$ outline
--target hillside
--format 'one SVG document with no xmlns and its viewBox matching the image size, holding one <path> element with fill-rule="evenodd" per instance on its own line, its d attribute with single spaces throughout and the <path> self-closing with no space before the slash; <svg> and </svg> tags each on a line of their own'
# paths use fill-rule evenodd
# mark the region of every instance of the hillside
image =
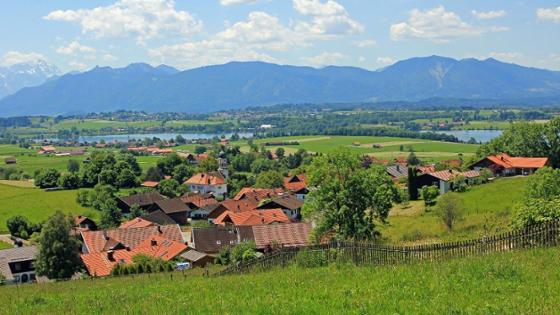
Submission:
<svg viewBox="0 0 560 315">
<path fill-rule="evenodd" d="M 396 101 L 417 101 L 434 98 L 439 99 L 470 99 L 475 101 L 483 99 L 505 100 L 526 99 L 557 100 L 560 93 L 560 72 L 529 68 L 490 59 L 483 60 L 469 59 L 458 60 L 436 56 L 431 56 L 400 61 L 393 65 L 377 71 L 370 71 L 358 68 L 333 66 L 318 69 L 309 67 L 281 65 L 258 62 L 236 62 L 181 71 L 165 66 L 153 67 L 146 64 L 132 64 L 124 68 L 97 67 L 84 73 L 67 74 L 37 87 L 26 88 L 0 100 L 0 116 L 39 114 L 84 113 L 116 110 L 121 109 L 155 111 L 206 112 L 285 103 L 330 103 Z"/>
<path fill-rule="evenodd" d="M 134 314 L 254 314 L 552 314 L 557 312 L 557 302 L 560 298 L 560 270 L 557 263 L 560 259 L 560 248 L 552 248 L 499 254 L 429 263 L 384 267 L 337 265 L 314 269 L 301 269 L 294 267 L 285 270 L 277 269 L 264 273 L 213 278 L 205 278 L 189 273 L 184 278 L 180 273 L 120 278 L 75 281 L 15 287 L 0 287 L 0 314 L 88 314 L 92 313 L 115 314 L 129 313 Z"/>
</svg>

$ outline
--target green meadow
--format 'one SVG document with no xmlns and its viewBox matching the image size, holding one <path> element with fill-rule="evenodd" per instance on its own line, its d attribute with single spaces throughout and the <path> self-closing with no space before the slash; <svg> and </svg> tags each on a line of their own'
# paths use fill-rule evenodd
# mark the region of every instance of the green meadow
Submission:
<svg viewBox="0 0 560 315">
<path fill-rule="evenodd" d="M 44 190 L 36 188 L 31 188 L 17 187 L 0 183 L 0 232 L 7 232 L 6 220 L 15 215 L 23 215 L 28 218 L 31 222 L 36 223 L 47 219 L 55 212 L 59 210 L 65 213 L 78 214 L 84 215 L 95 218 L 98 218 L 98 212 L 94 210 L 85 208 L 76 203 L 76 198 L 78 190 L 72 190 L 45 192 Z"/>
<path fill-rule="evenodd" d="M 262 273 L 206 278 L 188 273 L 184 278 L 181 273 L 144 275 L 140 276 L 91 280 L 83 280 L 31 285 L 0 287 L 0 312 L 4 314 L 557 314 L 560 297 L 560 248 L 550 248 L 496 254 L 437 262 L 427 262 L 385 267 L 341 265 L 334 264 L 327 267 L 304 269 L 293 266 L 286 269 L 275 269 Z"/>
<path fill-rule="evenodd" d="M 508 231 L 514 212 L 515 205 L 521 201 L 527 180 L 527 177 L 501 178 L 487 184 L 471 187 L 468 191 L 459 194 L 463 199 L 465 211 L 463 220 L 459 221 L 452 231 L 448 231 L 432 209 L 426 209 L 422 200 L 410 202 L 409 206 L 395 205 L 391 211 L 388 224 L 380 226 L 381 233 L 389 243 L 404 243 L 408 244 L 460 240 L 480 237 L 484 235 L 492 235 Z"/>
</svg>

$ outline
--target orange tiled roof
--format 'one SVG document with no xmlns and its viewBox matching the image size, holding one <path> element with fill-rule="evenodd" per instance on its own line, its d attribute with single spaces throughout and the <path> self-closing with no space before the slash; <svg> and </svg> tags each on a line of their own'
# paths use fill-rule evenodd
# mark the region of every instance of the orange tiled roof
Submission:
<svg viewBox="0 0 560 315">
<path fill-rule="evenodd" d="M 230 211 L 227 211 L 221 214 L 218 218 L 214 220 L 214 223 L 218 225 L 226 225 L 226 223 L 230 223 L 237 226 L 242 226 L 265 225 L 276 223 L 288 223 L 291 221 L 281 209 L 270 209 L 268 210 L 254 210 L 237 213 L 234 213 Z"/>
<path fill-rule="evenodd" d="M 254 198 L 249 198 L 251 199 L 243 199 L 239 200 L 229 199 L 221 202 L 220 205 L 221 205 L 229 211 L 236 213 L 244 212 L 248 211 L 253 210 L 259 205 L 259 200 L 258 200 Z"/>
<path fill-rule="evenodd" d="M 292 191 L 293 192 L 297 192 L 302 190 L 307 189 L 306 177 L 305 174 L 301 174 L 289 177 L 288 177 L 284 179 L 284 187 L 288 190 Z"/>
<path fill-rule="evenodd" d="M 146 181 L 141 184 L 141 186 L 145 187 L 154 188 L 158 186 L 159 184 L 159 182 L 155 181 Z"/>
<path fill-rule="evenodd" d="M 138 217 L 122 223 L 119 227 L 121 229 L 134 228 L 138 228 L 152 226 L 156 225 L 156 224 L 152 222 L 139 217 Z"/>
<path fill-rule="evenodd" d="M 212 172 L 214 173 L 198 173 L 194 175 L 185 182 L 186 184 L 195 185 L 222 185 L 226 183 L 225 179 L 218 173 L 216 172 Z"/>
<path fill-rule="evenodd" d="M 517 157 L 512 157 L 505 153 L 494 156 L 488 156 L 487 159 L 498 165 L 499 165 L 507 169 L 512 168 L 541 168 L 545 166 L 548 162 L 548 158 L 539 158 Z"/>
<path fill-rule="evenodd" d="M 120 243 L 132 249 L 134 248 L 147 239 L 158 235 L 180 243 L 184 242 L 181 231 L 178 225 L 168 225 L 164 226 L 151 226 L 139 228 L 129 228 L 123 229 L 119 228 L 115 229 L 96 231 L 85 231 L 81 233 L 83 241 L 89 253 L 102 252 L 109 245 L 115 242 Z"/>
<path fill-rule="evenodd" d="M 309 240 L 312 229 L 311 224 L 305 223 L 291 223 L 287 224 L 263 225 L 253 226 L 252 228 L 256 246 L 258 248 L 265 248 L 273 243 L 277 243 L 281 244 L 285 247 L 291 247 L 304 246 L 309 244 Z"/>
<path fill-rule="evenodd" d="M 206 195 L 204 195 L 196 193 L 187 193 L 180 197 L 182 201 L 186 204 L 190 203 L 194 205 L 199 208 L 202 208 L 209 205 L 216 204 L 219 202 L 215 199 Z"/>
<path fill-rule="evenodd" d="M 480 176 L 480 172 L 472 170 L 465 172 L 461 172 L 449 170 L 442 170 L 444 171 L 440 171 L 427 173 L 428 174 L 444 181 L 448 181 L 452 179 L 455 176 L 463 176 L 469 178 L 477 177 Z"/>
<path fill-rule="evenodd" d="M 238 200 L 239 200 L 251 197 L 259 198 L 263 199 L 270 198 L 284 192 L 281 188 L 272 189 L 258 188 L 248 187 L 244 187 L 239 191 L 233 199 Z"/>
<path fill-rule="evenodd" d="M 110 254 L 107 252 L 99 252 L 84 254 L 80 255 L 90 275 L 95 276 L 107 276 L 111 274 L 111 272 L 115 265 L 119 264 L 128 264 L 132 263 L 132 258 L 136 255 L 142 254 L 168 261 L 176 257 L 188 248 L 186 245 L 160 236 L 155 236 L 147 239 L 141 243 L 135 248 L 131 250 L 123 249 L 116 250 L 112 252 L 112 259 L 109 259 Z"/>
</svg>

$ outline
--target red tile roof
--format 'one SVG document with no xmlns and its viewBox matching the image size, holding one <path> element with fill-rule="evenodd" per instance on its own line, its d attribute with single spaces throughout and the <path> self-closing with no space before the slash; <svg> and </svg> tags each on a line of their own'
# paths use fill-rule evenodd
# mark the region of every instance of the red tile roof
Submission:
<svg viewBox="0 0 560 315">
<path fill-rule="evenodd" d="M 285 247 L 292 247 L 305 246 L 309 244 L 309 240 L 312 229 L 311 224 L 305 223 L 290 223 L 288 224 L 262 225 L 254 226 L 252 228 L 256 246 L 258 248 L 265 248 L 275 243 L 281 244 Z"/>
<path fill-rule="evenodd" d="M 216 204 L 218 203 L 218 201 L 210 195 L 206 195 L 195 193 L 187 193 L 180 197 L 180 199 L 186 204 L 192 204 L 198 208 L 202 208 L 209 205 Z"/>
<path fill-rule="evenodd" d="M 276 223 L 289 223 L 290 220 L 283 211 L 282 209 L 271 209 L 267 210 L 255 210 L 247 211 L 239 213 L 234 213 L 230 211 L 227 211 L 223 213 L 217 218 L 214 220 L 214 224 L 221 225 L 231 224 L 238 226 L 266 225 Z"/>
<path fill-rule="evenodd" d="M 300 175 L 295 175 L 284 179 L 284 187 L 288 190 L 292 191 L 293 192 L 298 192 L 307 189 L 306 177 L 305 174 L 298 174 Z"/>
<path fill-rule="evenodd" d="M 218 173 L 216 172 L 212 172 L 214 173 L 198 173 L 194 175 L 185 182 L 186 184 L 193 185 L 222 185 L 226 183 L 225 179 Z"/>
<path fill-rule="evenodd" d="M 281 188 L 272 189 L 258 188 L 248 187 L 244 187 L 239 191 L 233 199 L 235 200 L 239 200 L 247 198 L 251 198 L 251 197 L 264 199 L 269 198 L 271 198 L 278 195 L 279 194 L 284 192 Z"/>
<path fill-rule="evenodd" d="M 122 229 L 133 228 L 138 228 L 151 226 L 155 226 L 157 224 L 139 217 L 122 223 L 122 224 L 118 227 Z"/>
<path fill-rule="evenodd" d="M 506 169 L 513 168 L 541 168 L 545 166 L 548 162 L 548 158 L 538 158 L 516 157 L 512 157 L 505 153 L 495 156 L 488 156 L 487 159 L 498 165 L 499 165 Z"/>
<path fill-rule="evenodd" d="M 159 184 L 159 182 L 155 181 L 146 181 L 142 183 L 141 182 L 141 186 L 145 187 L 154 188 L 158 186 Z"/>
<path fill-rule="evenodd" d="M 151 226 L 139 228 L 116 229 L 96 231 L 85 231 L 81 233 L 83 241 L 89 253 L 102 252 L 108 246 L 117 242 L 132 249 L 145 240 L 151 237 L 157 236 L 161 236 L 177 242 L 183 243 L 184 241 L 181 231 L 178 225 L 168 225 L 164 226 Z"/>
<path fill-rule="evenodd" d="M 95 276 L 107 276 L 111 274 L 111 272 L 115 265 L 119 264 L 128 264 L 132 263 L 132 258 L 136 255 L 142 254 L 168 261 L 176 257 L 186 250 L 187 246 L 181 242 L 177 242 L 160 236 L 153 236 L 140 243 L 137 247 L 131 250 L 123 249 L 116 250 L 112 252 L 112 259 L 109 259 L 110 254 L 107 252 L 99 252 L 84 254 L 80 255 L 90 275 Z"/>
<path fill-rule="evenodd" d="M 480 176 L 480 172 L 472 170 L 465 172 L 461 172 L 449 170 L 444 170 L 442 171 L 426 173 L 429 175 L 437 178 L 444 181 L 448 181 L 452 179 L 455 176 L 463 176 L 469 178 L 471 178 Z"/>
</svg>

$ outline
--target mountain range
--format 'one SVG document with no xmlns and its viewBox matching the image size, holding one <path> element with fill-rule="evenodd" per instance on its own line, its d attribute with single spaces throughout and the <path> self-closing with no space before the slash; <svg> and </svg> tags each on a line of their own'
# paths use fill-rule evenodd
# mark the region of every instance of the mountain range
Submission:
<svg viewBox="0 0 560 315">
<path fill-rule="evenodd" d="M 59 72 L 58 68 L 55 66 L 50 64 L 43 60 L 32 61 L 34 62 L 20 63 L 8 66 L 0 67 L 0 99 L 17 91 L 25 87 L 37 86 L 42 84 L 48 80 L 57 76 Z"/>
<path fill-rule="evenodd" d="M 532 99 L 545 99 L 560 103 L 560 72 L 526 67 L 499 61 L 491 58 L 483 60 L 471 59 L 458 60 L 439 56 L 430 56 L 407 59 L 376 71 L 352 67 L 330 66 L 320 69 L 302 66 L 279 65 L 261 62 L 234 62 L 182 71 L 165 65 L 154 67 L 148 64 L 136 63 L 123 68 L 96 67 L 87 72 L 66 74 L 49 80 L 38 86 L 24 88 L 0 100 L 0 116 L 51 114 L 70 114 L 118 110 L 171 111 L 200 113 L 256 106 L 291 103 L 389 102 L 393 101 L 414 102 L 432 98 L 443 99 L 501 100 Z"/>
</svg>

